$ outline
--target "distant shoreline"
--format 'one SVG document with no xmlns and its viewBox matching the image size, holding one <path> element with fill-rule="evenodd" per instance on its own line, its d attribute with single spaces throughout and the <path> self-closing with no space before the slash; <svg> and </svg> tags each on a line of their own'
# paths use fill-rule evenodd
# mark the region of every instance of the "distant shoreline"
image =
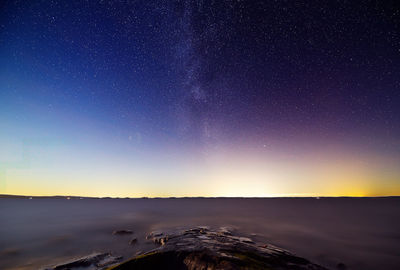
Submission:
<svg viewBox="0 0 400 270">
<path fill-rule="evenodd" d="M 7 198 L 36 199 L 72 199 L 76 200 L 85 199 L 323 199 L 346 198 L 363 199 L 370 198 L 368 199 L 387 198 L 400 198 L 400 195 L 394 196 L 292 196 L 270 197 L 204 197 L 200 196 L 194 197 L 173 197 L 175 196 L 167 197 L 97 197 L 75 196 L 58 195 L 50 196 L 37 196 L 5 194 L 0 194 L 0 198 Z"/>
</svg>

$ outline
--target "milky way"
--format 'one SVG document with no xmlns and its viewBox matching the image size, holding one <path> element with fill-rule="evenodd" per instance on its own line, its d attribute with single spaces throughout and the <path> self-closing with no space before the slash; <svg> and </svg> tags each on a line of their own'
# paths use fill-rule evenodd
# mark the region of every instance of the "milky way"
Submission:
<svg viewBox="0 0 400 270">
<path fill-rule="evenodd" d="M 207 172 L 202 179 L 217 175 L 212 167 L 217 163 L 222 167 L 236 163 L 257 174 L 258 179 L 273 179 L 272 175 L 264 177 L 265 165 L 250 169 L 242 164 L 296 164 L 296 168 L 306 161 L 312 164 L 326 160 L 330 163 L 348 160 L 352 167 L 345 170 L 360 171 L 381 179 L 386 189 L 398 184 L 398 171 L 391 165 L 400 163 L 400 11 L 393 1 L 364 1 L 360 3 L 344 1 L 115 1 L 33 1 L 27 2 L 7 1 L 2 5 L 0 20 L 0 108 L 2 160 L 7 161 L 0 168 L 4 172 L 20 166 L 19 147 L 29 141 L 56 141 L 63 146 L 45 146 L 29 169 L 36 170 L 46 167 L 47 179 L 52 179 L 46 162 L 54 162 L 54 175 L 67 175 L 64 171 L 94 170 L 101 163 L 110 176 L 117 171 L 113 166 L 123 166 L 120 179 L 132 179 L 127 174 L 154 179 L 152 167 L 160 167 L 166 179 L 148 183 L 160 186 L 175 177 L 186 178 L 178 171 Z M 33 182 L 29 177 L 15 175 L 10 178 Z M 367 184 L 370 189 L 380 185 L 372 180 Z M 375 168 L 372 174 L 365 168 Z M 35 178 L 42 179 L 41 172 Z"/>
</svg>

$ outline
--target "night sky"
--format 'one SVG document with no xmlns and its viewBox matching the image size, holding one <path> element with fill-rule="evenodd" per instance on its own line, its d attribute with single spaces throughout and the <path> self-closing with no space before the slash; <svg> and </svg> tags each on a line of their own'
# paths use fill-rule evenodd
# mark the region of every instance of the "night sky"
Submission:
<svg viewBox="0 0 400 270">
<path fill-rule="evenodd" d="M 122 196 L 367 196 L 400 195 L 400 7 L 393 1 L 188 1 L 2 1 L 0 11 L 0 193 L 39 195 Z"/>
</svg>

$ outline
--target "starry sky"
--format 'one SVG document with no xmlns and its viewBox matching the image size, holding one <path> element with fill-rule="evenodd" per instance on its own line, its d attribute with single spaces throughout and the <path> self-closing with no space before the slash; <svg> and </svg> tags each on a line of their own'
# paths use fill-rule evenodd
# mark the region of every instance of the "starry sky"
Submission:
<svg viewBox="0 0 400 270">
<path fill-rule="evenodd" d="M 400 8 L 395 1 L 249 1 L 148 1 L 64 1 L 46 0 L 24 1 L 8 0 L 0 4 L 0 194 L 61 195 L 134 197 L 149 196 L 377 196 L 400 195 Z"/>
</svg>

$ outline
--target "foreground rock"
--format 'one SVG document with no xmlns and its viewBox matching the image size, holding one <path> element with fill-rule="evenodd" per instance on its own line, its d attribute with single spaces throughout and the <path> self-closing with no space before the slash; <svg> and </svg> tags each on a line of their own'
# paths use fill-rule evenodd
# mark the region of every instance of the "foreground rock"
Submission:
<svg viewBox="0 0 400 270">
<path fill-rule="evenodd" d="M 306 269 L 321 270 L 326 269 L 302 258 L 269 244 L 255 244 L 251 238 L 236 236 L 226 227 L 219 230 L 212 230 L 207 227 L 197 227 L 197 228 L 176 232 L 164 233 L 159 231 L 151 233 L 147 238 L 160 245 L 158 248 L 108 269 L 117 270 L 142 269 L 212 270 L 223 269 L 295 269 L 299 270 Z"/>
<path fill-rule="evenodd" d="M 87 256 L 66 262 L 49 268 L 45 268 L 45 270 L 61 270 L 82 269 L 106 269 L 122 260 L 122 256 L 113 256 L 109 253 L 94 253 Z"/>
</svg>

